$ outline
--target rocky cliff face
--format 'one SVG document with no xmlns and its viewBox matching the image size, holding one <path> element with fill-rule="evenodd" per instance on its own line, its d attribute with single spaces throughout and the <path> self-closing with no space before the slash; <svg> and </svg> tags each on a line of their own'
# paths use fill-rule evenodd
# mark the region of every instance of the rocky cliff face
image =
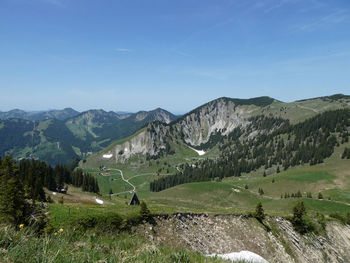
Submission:
<svg viewBox="0 0 350 263">
<path fill-rule="evenodd" d="M 164 216 L 157 217 L 155 221 L 155 225 L 147 225 L 141 226 L 138 230 L 152 240 L 160 242 L 166 242 L 175 245 L 184 246 L 205 254 L 219 254 L 235 252 L 246 250 L 253 252 L 263 257 L 271 263 L 278 262 L 314 263 L 325 262 L 350 262 L 350 226 L 345 226 L 335 222 L 328 222 L 326 228 L 326 234 L 323 236 L 312 234 L 302 236 L 295 232 L 290 222 L 283 218 L 279 217 L 270 217 L 266 219 L 266 223 L 271 227 L 271 231 L 267 231 L 258 221 L 253 218 L 248 218 L 243 216 L 227 215 L 187 214 L 176 214 L 168 217 Z"/>
<path fill-rule="evenodd" d="M 193 146 L 199 146 L 208 142 L 212 135 L 218 133 L 222 135 L 226 135 L 233 131 L 237 126 L 246 127 L 249 123 L 248 118 L 251 117 L 251 111 L 257 107 L 253 105 L 239 105 L 230 99 L 224 98 L 220 98 L 204 105 L 196 109 L 177 120 L 169 124 L 163 124 L 158 122 L 148 125 L 147 131 L 140 132 L 129 140 L 114 146 L 109 151 L 102 154 L 112 154 L 117 162 L 123 162 L 134 155 L 139 154 L 148 154 L 151 156 L 156 156 L 160 150 L 165 148 L 166 141 L 170 141 L 177 137 L 183 143 Z M 168 113 L 160 109 L 147 113 L 140 112 L 135 117 L 139 119 L 148 117 L 152 114 L 152 119 L 158 120 L 164 123 L 171 120 Z"/>
<path fill-rule="evenodd" d="M 123 163 L 128 159 L 137 154 L 140 154 L 153 156 L 158 155 L 161 150 L 165 149 L 166 137 L 168 134 L 168 130 L 165 126 L 160 123 L 155 122 L 150 124 L 136 135 L 125 141 L 121 143 L 118 143 L 111 147 L 110 150 L 103 152 L 100 157 L 103 158 L 112 158 L 117 162 Z"/>
<path fill-rule="evenodd" d="M 219 131 L 223 135 L 227 135 L 239 126 L 245 126 L 249 123 L 247 120 L 250 116 L 252 106 L 239 106 L 234 102 L 223 98 L 211 102 L 189 113 L 179 120 L 175 125 L 176 130 L 183 134 L 185 142 L 194 146 L 199 146 L 209 141 L 211 135 Z"/>
</svg>

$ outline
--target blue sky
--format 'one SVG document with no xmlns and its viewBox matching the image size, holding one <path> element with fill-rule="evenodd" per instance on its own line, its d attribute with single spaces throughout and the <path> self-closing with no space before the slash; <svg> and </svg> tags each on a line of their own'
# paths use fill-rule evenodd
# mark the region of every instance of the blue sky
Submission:
<svg viewBox="0 0 350 263">
<path fill-rule="evenodd" d="M 35 110 L 72 107 L 80 111 L 93 108 L 130 111 L 147 110 L 161 107 L 176 113 L 183 113 L 206 102 L 221 96 L 247 98 L 265 95 L 286 101 L 339 93 L 350 94 L 350 0 L 344 0 L 147 0 L 0 0 L 0 110 L 18 109 Z"/>
</svg>

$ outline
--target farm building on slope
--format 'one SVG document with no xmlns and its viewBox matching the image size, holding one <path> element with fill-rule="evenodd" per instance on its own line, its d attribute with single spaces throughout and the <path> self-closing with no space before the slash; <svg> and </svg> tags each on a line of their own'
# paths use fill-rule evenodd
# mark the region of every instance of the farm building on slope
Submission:
<svg viewBox="0 0 350 263">
<path fill-rule="evenodd" d="M 129 203 L 129 205 L 140 205 L 140 202 L 135 192 L 134 192 L 132 197 Z"/>
</svg>

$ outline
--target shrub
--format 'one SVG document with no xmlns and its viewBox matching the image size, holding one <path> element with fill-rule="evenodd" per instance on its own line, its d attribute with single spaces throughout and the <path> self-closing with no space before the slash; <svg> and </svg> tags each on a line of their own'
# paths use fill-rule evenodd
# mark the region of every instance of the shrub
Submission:
<svg viewBox="0 0 350 263">
<path fill-rule="evenodd" d="M 264 210 L 262 206 L 262 204 L 260 201 L 256 206 L 255 213 L 253 215 L 257 220 L 261 222 L 265 219 L 265 215 Z"/>
<path fill-rule="evenodd" d="M 70 223 L 70 225 L 80 231 L 85 231 L 89 229 L 94 229 L 106 232 L 112 231 L 113 232 L 118 231 L 123 229 L 125 225 L 122 218 L 119 214 L 113 213 L 106 213 L 108 214 L 92 215 L 87 215 L 81 216 L 77 218 L 73 218 Z"/>
<path fill-rule="evenodd" d="M 343 216 L 341 215 L 337 212 L 330 214 L 330 217 L 334 218 L 340 221 L 340 222 L 344 224 L 349 224 L 350 226 L 350 212 L 347 213 L 346 216 Z"/>
<path fill-rule="evenodd" d="M 291 220 L 292 223 L 295 230 L 301 234 L 305 234 L 305 233 L 314 231 L 316 229 L 314 223 L 313 223 L 311 218 L 307 217 L 306 209 L 303 201 L 301 201 L 296 204 L 293 208 L 293 216 Z"/>
<path fill-rule="evenodd" d="M 140 208 L 140 215 L 141 219 L 145 220 L 147 221 L 151 216 L 150 210 L 148 208 L 145 202 L 143 201 L 141 201 Z"/>
<path fill-rule="evenodd" d="M 172 262 L 177 263 L 189 263 L 190 261 L 188 254 L 187 255 L 186 251 L 179 251 L 181 252 L 174 253 L 170 255 L 170 258 Z"/>
</svg>

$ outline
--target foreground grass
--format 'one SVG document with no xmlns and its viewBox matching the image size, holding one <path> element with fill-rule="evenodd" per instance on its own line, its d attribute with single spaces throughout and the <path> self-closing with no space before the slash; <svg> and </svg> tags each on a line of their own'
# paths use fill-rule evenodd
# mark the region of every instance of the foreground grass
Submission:
<svg viewBox="0 0 350 263">
<path fill-rule="evenodd" d="M 163 262 L 228 262 L 214 258 L 208 258 L 203 255 L 181 248 L 176 248 L 168 246 L 164 244 L 156 244 L 142 237 L 133 234 L 123 233 L 119 234 L 111 233 L 100 233 L 92 232 L 80 233 L 63 229 L 62 231 L 44 235 L 40 237 L 36 236 L 30 229 L 24 229 L 20 231 L 16 231 L 12 228 L 7 226 L 0 226 L 0 262 L 58 262 L 62 263 L 69 262 L 81 263 L 92 262 Z"/>
</svg>

